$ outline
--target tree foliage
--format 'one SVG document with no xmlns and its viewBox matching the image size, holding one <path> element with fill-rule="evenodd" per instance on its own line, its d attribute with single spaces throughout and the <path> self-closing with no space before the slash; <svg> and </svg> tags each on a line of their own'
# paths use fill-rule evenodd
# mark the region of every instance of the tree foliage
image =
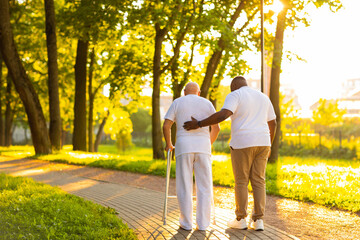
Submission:
<svg viewBox="0 0 360 240">
<path fill-rule="evenodd" d="M 89 120 L 79 125 L 89 124 L 88 133 L 105 126 L 105 132 L 123 143 L 128 142 L 131 131 L 139 126 L 131 125 L 130 115 L 140 107 L 151 110 L 152 124 L 145 128 L 153 130 L 154 158 L 162 158 L 164 154 L 163 149 L 161 129 L 160 95 L 169 88 L 175 98 L 179 97 L 183 88 L 188 81 L 194 81 L 202 85 L 202 94 L 221 105 L 226 92 L 221 85 L 222 78 L 246 74 L 251 69 L 243 55 L 250 51 L 260 51 L 260 23 L 259 19 L 260 1 L 228 0 L 223 1 L 203 0 L 154 0 L 150 1 L 116 0 L 83 0 L 79 1 L 62 0 L 54 2 L 57 25 L 58 72 L 62 127 L 63 131 L 71 133 L 73 129 L 75 116 L 74 111 L 75 97 L 80 95 L 75 89 L 75 71 L 77 44 L 81 41 L 87 46 L 83 52 L 82 71 L 85 81 L 81 88 L 89 94 L 83 96 L 83 108 L 82 117 Z M 43 109 L 49 109 L 47 81 L 48 77 L 47 66 L 44 0 L 10 1 L 11 19 L 15 42 L 25 70 Z M 327 6 L 332 11 L 338 10 L 341 6 L 340 0 L 327 1 L 319 0 L 282 0 L 286 10 L 281 21 L 283 25 L 282 35 L 286 29 L 294 29 L 301 24 L 309 25 L 311 17 L 306 11 L 309 4 L 318 7 Z M 274 72 L 274 99 L 280 98 L 279 92 L 282 52 L 282 43 L 273 45 L 281 36 L 267 30 L 265 34 L 266 42 L 265 47 L 274 59 L 266 59 L 276 68 Z M 291 116 L 290 105 L 281 105 L 276 99 L 275 104 L 278 109 L 285 127 L 295 131 L 296 116 Z M 265 16 L 265 21 L 274 28 L 275 24 L 279 24 L 278 16 L 271 12 Z M 142 93 L 145 87 L 153 89 L 151 101 L 145 106 L 141 103 L 149 100 Z M 4 79 L 6 71 L 3 69 L 1 100 L 5 103 L 5 89 Z M 16 103 L 17 94 L 13 94 L 11 106 L 21 107 Z M 44 111 L 45 122 L 50 122 L 50 111 Z M 21 108 L 14 110 L 18 116 L 26 116 Z M 265 0 L 265 4 L 270 4 L 272 0 Z M 149 125 L 148 118 L 144 123 Z M 86 138 L 81 139 L 86 142 Z"/>
<path fill-rule="evenodd" d="M 325 127 L 330 127 L 335 125 L 340 126 L 343 122 L 343 117 L 346 112 L 346 110 L 344 109 L 340 109 L 339 106 L 338 101 L 327 100 L 325 99 L 320 99 L 317 107 L 313 112 L 312 119 L 315 123 Z"/>
</svg>

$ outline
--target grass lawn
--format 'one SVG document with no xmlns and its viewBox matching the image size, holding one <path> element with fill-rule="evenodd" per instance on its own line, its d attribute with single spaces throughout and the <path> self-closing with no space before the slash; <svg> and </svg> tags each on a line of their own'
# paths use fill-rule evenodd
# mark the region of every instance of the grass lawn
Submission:
<svg viewBox="0 0 360 240">
<path fill-rule="evenodd" d="M 315 158 L 287 157 L 281 157 L 276 164 L 268 164 L 266 181 L 267 185 L 267 193 L 286 197 L 294 199 L 313 202 L 327 206 L 348 210 L 354 212 L 360 212 L 360 162 L 347 160 L 334 160 Z M 99 150 L 101 153 L 94 154 L 82 152 L 77 152 L 71 151 L 71 146 L 65 146 L 63 150 L 55 154 L 44 156 L 35 156 L 32 147 L 22 147 L 0 148 L 0 153 L 4 155 L 8 155 L 20 157 L 29 157 L 33 156 L 38 159 L 101 167 L 119 170 L 163 176 L 166 174 L 166 161 L 152 159 L 152 150 L 144 148 L 135 148 L 117 155 L 115 147 L 102 145 Z M 213 156 L 213 178 L 214 184 L 219 185 L 233 187 L 234 183 L 230 158 L 230 154 L 221 154 L 215 153 Z M 175 177 L 175 164 L 172 164 L 171 176 Z M 111 152 L 111 154 L 104 152 Z"/>
<path fill-rule="evenodd" d="M 17 177 L 13 177 L 0 173 L 0 239 L 125 239 L 137 239 L 133 231 L 126 226 L 116 215 L 114 210 L 110 208 L 106 208 L 76 196 L 68 194 L 58 188 L 36 182 L 29 178 Z"/>
</svg>

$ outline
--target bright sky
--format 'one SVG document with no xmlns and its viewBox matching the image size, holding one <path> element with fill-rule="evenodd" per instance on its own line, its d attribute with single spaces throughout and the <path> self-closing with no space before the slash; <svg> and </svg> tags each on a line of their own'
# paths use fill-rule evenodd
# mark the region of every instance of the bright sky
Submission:
<svg viewBox="0 0 360 240">
<path fill-rule="evenodd" d="M 295 90 L 299 98 L 299 102 L 305 111 L 320 98 L 335 98 L 339 96 L 342 82 L 348 79 L 356 78 L 360 78 L 360 32 L 358 28 L 360 21 L 360 13 L 359 15 L 360 4 L 360 0 L 342 0 L 344 8 L 335 13 L 331 12 L 326 6 L 319 9 L 313 7 L 309 11 L 311 22 L 309 27 L 299 27 L 294 30 L 289 29 L 285 30 L 284 49 L 295 53 L 308 62 L 302 62 L 295 59 L 291 63 L 285 58 L 282 66 L 281 83 L 290 84 Z M 256 78 L 260 78 L 259 74 L 260 70 L 260 57 L 249 57 L 256 61 L 253 66 L 253 70 L 248 77 Z"/>
</svg>

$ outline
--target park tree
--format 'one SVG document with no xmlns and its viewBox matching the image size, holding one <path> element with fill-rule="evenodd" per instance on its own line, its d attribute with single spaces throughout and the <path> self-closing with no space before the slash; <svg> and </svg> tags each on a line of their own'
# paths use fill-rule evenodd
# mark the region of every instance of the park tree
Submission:
<svg viewBox="0 0 360 240">
<path fill-rule="evenodd" d="M 9 2 L 5 0 L 1 0 L 0 5 L 0 46 L 2 55 L 16 89 L 22 101 L 26 111 L 31 132 L 34 147 L 37 154 L 46 154 L 51 153 L 51 145 L 45 119 L 39 99 L 34 87 L 29 78 L 23 65 L 15 45 L 15 43 L 10 21 L 10 11 Z"/>
<path fill-rule="evenodd" d="M 3 61 L 1 53 L 1 50 L 0 52 L 0 146 L 4 146 L 5 139 L 4 130 L 3 113 L 2 107 L 3 105 L 3 70 Z"/>
<path fill-rule="evenodd" d="M 256 42 L 253 29 L 257 26 L 252 26 L 256 15 L 259 11 L 259 3 L 251 1 L 239 1 L 213 2 L 202 1 L 196 4 L 196 8 L 191 11 L 195 17 L 188 17 L 189 21 L 179 21 L 179 32 L 174 31 L 168 36 L 180 36 L 187 32 L 187 36 L 183 40 L 187 50 L 177 55 L 178 57 L 172 64 L 171 69 L 172 87 L 174 99 L 179 97 L 184 86 L 191 76 L 191 80 L 201 83 L 201 96 L 208 97 L 210 90 L 212 95 L 210 98 L 215 104 L 216 95 L 222 78 L 227 74 L 234 76 L 245 73 L 249 70 L 245 60 L 241 56 L 245 50 L 250 50 L 251 45 Z M 205 58 L 203 62 L 197 66 L 193 66 L 194 55 L 200 55 L 198 54 L 210 56 Z M 174 42 L 172 55 L 176 55 L 176 50 L 179 45 L 176 37 L 172 37 L 170 43 Z M 215 75 L 215 81 L 212 80 Z"/>
<path fill-rule="evenodd" d="M 60 111 L 62 127 L 62 137 L 61 144 L 71 144 L 72 139 L 71 132 L 73 131 L 74 109 L 75 88 L 74 79 L 74 67 L 76 48 L 76 40 L 61 35 L 61 31 L 58 31 L 58 58 L 59 84 L 60 106 Z"/>
<path fill-rule="evenodd" d="M 12 140 L 13 132 L 15 128 L 14 122 L 17 117 L 24 114 L 23 106 L 20 99 L 18 97 L 11 79 L 9 72 L 7 72 L 7 76 L 1 84 L 0 93 L 1 91 L 1 100 L 4 104 L 4 112 L 1 108 L 1 120 L 2 128 L 1 137 L 2 141 L 1 146 L 12 146 Z"/>
<path fill-rule="evenodd" d="M 87 72 L 88 49 L 89 45 L 89 30 L 91 26 L 91 20 L 93 20 L 91 13 L 95 14 L 92 8 L 92 2 L 83 0 L 73 4 L 69 3 L 65 4 L 60 12 L 61 25 L 60 26 L 62 31 L 66 32 L 68 36 L 73 37 L 77 39 L 77 44 L 75 66 L 75 83 L 74 106 L 73 137 L 73 149 L 86 151 L 86 98 Z"/>
<path fill-rule="evenodd" d="M 94 125 L 90 119 L 93 111 L 98 115 L 94 117 L 99 121 L 99 128 L 96 139 L 96 144 L 99 143 L 102 130 L 108 119 L 112 117 L 115 113 L 111 112 L 116 109 L 111 110 L 107 107 L 110 103 L 110 98 L 114 101 L 120 101 L 111 98 L 114 95 L 119 96 L 132 102 L 138 102 L 140 98 L 140 94 L 143 86 L 147 80 L 146 76 L 151 72 L 151 65 L 150 67 L 152 49 L 150 44 L 145 44 L 146 41 L 136 29 L 127 29 L 122 38 L 121 42 L 114 45 L 111 40 L 104 43 L 97 47 L 98 53 L 95 61 L 91 61 L 90 65 L 93 69 L 90 73 L 96 81 L 92 91 L 92 97 L 89 96 L 89 126 Z M 94 99 L 99 91 L 105 84 L 110 86 L 107 98 L 102 94 L 98 94 L 100 98 Z M 114 35 L 114 42 L 116 42 L 120 36 Z M 89 94 L 90 90 L 90 77 L 89 79 Z M 89 137 L 91 132 L 90 127 L 89 128 Z M 92 142 L 89 138 L 89 144 Z"/>
<path fill-rule="evenodd" d="M 334 100 L 332 100 L 320 99 L 317 107 L 313 112 L 312 119 L 314 123 L 323 127 L 329 128 L 329 127 L 337 125 L 341 125 L 343 122 L 343 117 L 346 113 L 346 109 L 340 109 L 339 106 L 338 101 Z"/>
<path fill-rule="evenodd" d="M 124 151 L 132 145 L 131 140 L 131 133 L 133 129 L 132 123 L 130 117 L 130 115 L 126 108 L 127 102 L 125 104 L 120 101 L 122 97 L 120 92 L 117 92 L 111 96 L 111 103 L 109 106 L 109 114 L 106 123 L 104 127 L 104 132 L 110 135 L 111 139 L 116 140 L 116 145 L 119 151 Z"/>
<path fill-rule="evenodd" d="M 239 66 L 237 59 L 245 49 L 248 49 L 246 45 L 239 43 L 238 39 L 245 41 L 243 37 L 239 37 L 253 19 L 259 8 L 246 14 L 245 9 L 249 10 L 252 9 L 251 4 L 245 7 L 245 1 L 212 2 L 202 1 L 196 4 L 193 9 L 189 7 L 184 15 L 189 17 L 181 17 L 179 21 L 179 31 L 173 31 L 169 35 L 173 50 L 171 54 L 178 56 L 172 63 L 170 71 L 172 80 L 171 85 L 173 92 L 173 98 L 175 99 L 179 97 L 183 88 L 191 76 L 191 80 L 201 83 L 205 97 L 210 87 L 213 75 L 219 76 L 216 82 L 213 86 L 214 89 L 218 88 L 221 79 L 225 73 L 226 67 L 231 65 L 238 67 L 237 72 L 242 71 L 244 66 Z M 199 54 L 204 55 L 212 55 L 208 58 L 205 58 L 203 62 L 196 66 L 193 65 L 194 57 Z M 234 27 L 235 23 L 240 15 L 241 10 L 249 18 L 243 23 L 237 24 L 241 27 Z M 223 54 L 226 50 L 226 58 L 222 63 L 221 69 L 218 75 L 215 74 L 221 59 L 219 53 Z M 185 50 L 178 54 L 177 51 L 183 45 Z M 219 44 L 225 46 L 219 51 Z M 206 70 L 203 68 L 206 64 Z M 226 44 L 222 43 L 226 40 Z M 172 34 L 175 37 L 171 38 Z"/>
<path fill-rule="evenodd" d="M 86 108 L 87 72 L 87 64 L 92 61 L 89 58 L 89 49 L 96 49 L 96 45 L 104 41 L 108 38 L 109 31 L 115 31 L 124 21 L 124 8 L 132 1 L 97 1 L 83 0 L 79 2 L 67 2 L 60 11 L 61 25 L 62 30 L 70 37 L 77 40 L 77 45 L 75 65 L 75 88 L 74 111 L 74 119 L 73 146 L 74 150 L 87 150 L 86 142 L 87 140 Z"/>
<path fill-rule="evenodd" d="M 242 42 L 251 40 L 253 36 L 253 30 L 247 28 L 256 15 L 259 11 L 259 1 L 250 1 L 243 0 L 239 1 L 231 1 L 226 4 L 214 7 L 212 15 L 220 16 L 220 21 L 215 26 L 218 33 L 220 33 L 220 37 L 215 42 L 211 49 L 212 49 L 211 56 L 207 63 L 205 75 L 201 87 L 201 96 L 208 97 L 209 91 L 212 85 L 215 90 L 220 85 L 220 79 L 224 73 L 224 72 L 226 66 L 230 61 L 225 61 L 230 59 L 230 54 L 234 57 L 232 63 L 234 67 L 236 67 L 232 74 L 238 75 L 240 72 L 244 73 L 244 61 L 240 59 L 241 55 L 244 51 L 249 49 L 247 45 L 242 43 Z M 215 74 L 221 62 L 224 52 L 228 53 L 219 71 L 219 77 L 215 83 L 211 83 Z M 238 21 L 240 14 L 244 15 L 245 21 L 240 22 Z M 247 30 L 247 34 L 242 34 Z M 237 26 L 234 25 L 238 22 Z M 237 61 L 238 58 L 241 62 Z"/>
<path fill-rule="evenodd" d="M 53 104 L 50 96 L 56 93 L 55 87 L 49 86 L 49 79 L 53 78 L 52 70 L 48 69 L 54 64 L 48 64 L 49 60 L 53 58 L 53 50 L 47 51 L 46 18 L 46 13 L 44 1 L 13 1 L 11 4 L 11 17 L 15 40 L 19 54 L 22 56 L 22 62 L 38 95 L 42 107 L 50 110 L 44 112 L 45 120 L 50 125 L 49 133 L 51 130 L 52 115 L 57 115 L 52 109 L 56 111 L 56 107 L 51 107 Z M 73 54 L 76 50 L 73 43 L 60 31 L 55 26 L 56 34 L 57 49 L 53 43 L 51 48 L 56 49 L 58 61 L 58 81 L 59 87 L 58 94 L 63 97 L 59 97 L 60 103 L 60 110 L 62 119 L 59 121 L 64 129 L 68 129 L 70 123 L 72 126 L 73 110 L 69 108 L 73 102 L 74 89 L 73 84 L 73 71 L 74 59 Z M 57 14 L 59 10 L 64 5 L 64 1 L 56 1 L 54 6 L 55 14 Z M 56 138 L 60 138 L 62 134 L 57 133 L 52 135 Z M 50 53 L 52 57 L 48 58 Z M 51 98 L 56 100 L 56 97 Z"/>
<path fill-rule="evenodd" d="M 252 1 L 248 1 L 246 5 L 244 1 L 226 1 L 222 2 L 204 1 L 185 1 L 171 0 L 167 1 L 161 1 L 145 2 L 138 6 L 132 17 L 134 23 L 140 26 L 147 25 L 153 26 L 154 31 L 153 81 L 152 108 L 152 124 L 153 158 L 164 158 L 161 129 L 161 124 L 159 104 L 161 81 L 165 80 L 170 74 L 171 85 L 174 95 L 174 99 L 180 96 L 182 89 L 191 76 L 191 79 L 196 81 L 195 69 L 192 65 L 195 53 L 194 50 L 200 46 L 201 51 L 209 52 L 209 42 L 217 43 L 211 45 L 214 52 L 218 52 L 219 38 L 211 39 L 213 31 L 208 29 L 214 29 L 218 32 L 223 33 L 222 42 L 232 37 L 227 38 L 228 34 L 227 28 L 234 26 L 240 12 L 246 9 L 249 13 L 249 22 L 253 14 L 260 8 L 254 10 Z M 207 94 L 213 74 L 209 74 L 206 78 L 205 84 L 201 91 Z M 214 59 L 208 65 L 210 70 L 216 72 L 217 65 L 212 63 Z M 221 55 L 225 47 L 229 47 L 233 42 L 228 41 L 220 51 Z M 233 36 L 239 33 L 246 28 L 239 27 L 235 31 Z M 172 47 L 170 51 L 168 47 L 163 50 L 163 45 Z M 223 20 L 224 24 L 219 24 L 219 17 Z M 218 54 L 212 58 L 220 59 Z"/>
<path fill-rule="evenodd" d="M 61 147 L 61 132 L 62 128 L 61 123 L 60 109 L 59 96 L 58 68 L 57 59 L 57 51 L 56 28 L 55 11 L 54 0 L 44 0 L 45 9 L 46 25 L 47 52 L 48 58 L 48 83 L 49 105 L 50 122 L 49 131 L 50 140 L 53 148 L 59 150 Z"/>
<path fill-rule="evenodd" d="M 136 112 L 132 113 L 130 116 L 130 118 L 132 122 L 133 127 L 133 131 L 139 133 L 145 133 L 148 129 L 151 124 L 151 116 L 149 112 L 149 110 L 142 108 L 138 108 Z"/>
<path fill-rule="evenodd" d="M 15 108 L 18 104 L 18 98 L 13 97 L 13 84 L 11 78 L 11 77 L 8 72 L 6 84 L 6 93 L 5 102 L 6 106 L 5 113 L 5 127 L 4 136 L 5 142 L 4 140 L 4 145 L 8 147 L 12 145 L 13 125 L 14 118 L 15 112 Z"/>
<path fill-rule="evenodd" d="M 202 15 L 204 1 L 199 3 L 199 6 L 195 4 L 189 4 L 188 7 L 181 7 L 181 17 L 179 17 L 178 24 L 179 28 L 177 32 L 176 30 L 169 32 L 170 43 L 172 47 L 171 55 L 175 57 L 164 57 L 171 60 L 170 72 L 171 76 L 171 88 L 173 92 L 173 100 L 181 96 L 181 92 L 185 85 L 189 80 L 192 68 L 192 64 L 194 57 L 195 46 L 197 45 L 199 40 L 198 35 L 200 31 L 196 27 L 197 23 L 196 25 L 195 21 L 199 21 Z M 184 56 L 181 56 L 181 47 L 185 45 L 190 40 L 190 53 L 186 52 L 183 53 Z M 173 137 L 176 134 L 172 134 Z M 194 17 L 197 15 L 199 17 Z M 188 35 L 187 39 L 185 37 Z M 175 126 L 174 124 L 173 130 Z"/>
<path fill-rule="evenodd" d="M 242 58 L 242 54 L 246 51 L 251 49 L 251 45 L 255 44 L 257 40 L 254 33 L 254 28 L 257 28 L 254 24 L 255 17 L 259 11 L 259 2 L 249 1 L 238 1 L 212 2 L 204 1 L 200 3 L 198 8 L 193 11 L 196 16 L 192 22 L 189 32 L 184 44 L 188 50 L 183 53 L 178 55 L 178 59 L 173 62 L 171 70 L 173 97 L 175 99 L 179 97 L 184 86 L 190 79 L 201 84 L 201 96 L 209 98 L 216 107 L 216 98 L 219 94 L 218 90 L 222 79 L 227 75 L 234 76 L 240 75 L 246 73 L 249 69 L 246 61 Z M 208 56 L 197 66 L 193 66 L 194 55 L 199 55 L 199 54 Z M 172 127 L 172 134 L 173 142 L 175 142 L 175 131 L 176 127 L 174 123 Z M 182 25 L 187 26 L 180 23 L 180 31 Z M 174 53 L 176 48 L 173 45 Z"/>
<path fill-rule="evenodd" d="M 46 71 L 51 64 L 48 64 L 49 57 L 48 56 L 46 36 L 46 15 L 43 1 L 32 1 L 16 2 L 11 2 L 11 18 L 15 40 L 19 54 L 22 58 L 22 62 L 38 95 L 40 103 L 43 108 L 50 109 L 50 98 L 49 93 L 53 87 L 48 87 L 49 82 L 48 71 Z M 73 78 L 74 52 L 76 52 L 76 48 L 74 48 L 74 42 L 66 36 L 61 31 L 56 33 L 61 36 L 56 39 L 58 43 L 57 51 L 59 60 L 58 65 L 58 75 L 59 89 L 61 108 L 60 108 L 64 132 L 68 131 L 73 122 L 73 110 L 69 107 L 73 104 L 74 93 Z M 52 110 L 43 112 L 46 122 L 50 123 Z M 55 10 L 59 10 L 63 6 L 64 2 L 55 2 Z M 62 134 L 54 134 L 59 138 Z M 19 109 L 14 110 L 17 113 Z M 32 36 L 39 36 L 35 38 Z M 14 97 L 15 100 L 19 98 Z M 19 119 L 17 116 L 15 119 Z"/>
<path fill-rule="evenodd" d="M 280 81 L 281 65 L 283 53 L 283 46 L 284 34 L 286 27 L 294 29 L 300 24 L 305 24 L 305 26 L 309 26 L 309 21 L 308 16 L 306 12 L 306 6 L 312 4 L 318 7 L 325 5 L 329 7 L 331 11 L 336 11 L 342 6 L 340 0 L 329 1 L 317 0 L 303 0 L 299 1 L 291 0 L 281 0 L 284 7 L 277 17 L 276 29 L 275 38 L 273 44 L 273 48 L 272 55 L 273 55 L 271 67 L 270 99 L 274 107 L 275 113 L 277 117 L 277 127 L 274 140 L 272 145 L 271 154 L 269 158 L 269 162 L 275 162 L 278 158 L 278 152 L 280 141 L 281 118 L 280 107 Z"/>
<path fill-rule="evenodd" d="M 295 108 L 294 102 L 293 104 L 294 99 L 285 99 L 285 94 L 281 93 L 280 94 L 280 109 L 281 117 L 282 121 L 281 132 L 293 132 L 294 130 L 294 122 L 298 121 L 300 118 L 298 111 Z"/>
<path fill-rule="evenodd" d="M 272 162 L 276 161 L 278 157 L 278 151 L 280 143 L 281 129 L 281 124 L 280 101 L 280 79 L 281 65 L 283 50 L 283 42 L 286 20 L 286 16 L 289 9 L 288 4 L 285 4 L 283 10 L 279 14 L 277 18 L 277 22 L 276 29 L 274 44 L 272 64 L 270 86 L 270 99 L 273 105 L 276 116 L 277 125 L 274 139 L 272 145 L 270 160 Z"/>
<path fill-rule="evenodd" d="M 193 5 L 192 1 L 169 0 L 163 1 L 155 0 L 157 1 L 146 1 L 132 11 L 132 13 L 129 19 L 134 25 L 143 26 L 150 26 L 153 30 L 153 52 L 152 69 L 153 67 L 152 76 L 153 79 L 152 84 L 152 134 L 153 154 L 153 158 L 158 159 L 165 159 L 162 137 L 160 113 L 160 98 L 161 82 L 164 72 L 167 71 L 177 57 L 178 52 L 173 55 L 168 61 L 164 62 L 163 53 L 163 45 L 168 35 L 177 28 L 176 23 L 183 12 L 182 9 Z M 180 46 L 181 38 L 179 41 Z"/>
<path fill-rule="evenodd" d="M 179 53 L 177 50 L 176 54 L 171 59 L 168 65 L 162 66 L 162 46 L 166 36 L 173 29 L 175 22 L 180 14 L 179 13 L 184 6 L 186 6 L 187 2 L 183 3 L 180 1 L 176 0 L 174 1 L 164 2 L 156 1 L 154 5 L 149 7 L 153 9 L 154 15 L 151 17 L 154 24 L 155 35 L 154 44 L 153 71 L 153 82 L 152 105 L 152 134 L 153 156 L 154 159 L 165 159 L 162 138 L 161 126 L 160 111 L 160 95 L 161 75 L 171 66 L 173 61 L 175 60 Z M 157 9 L 163 9 L 163 12 L 157 12 L 156 13 Z M 180 38 L 177 44 L 181 46 L 181 39 Z M 171 4 L 174 7 L 170 8 Z"/>
<path fill-rule="evenodd" d="M 299 111 L 295 106 L 293 97 L 292 99 L 286 99 L 286 98 L 285 94 L 281 93 L 280 94 L 280 110 L 282 123 L 280 131 L 281 139 L 284 139 L 284 134 L 289 133 L 289 134 L 296 133 L 298 134 L 299 138 L 299 143 L 301 143 L 301 134 L 304 133 L 312 133 L 311 127 L 309 123 L 310 119 L 302 119 L 299 114 Z"/>
</svg>

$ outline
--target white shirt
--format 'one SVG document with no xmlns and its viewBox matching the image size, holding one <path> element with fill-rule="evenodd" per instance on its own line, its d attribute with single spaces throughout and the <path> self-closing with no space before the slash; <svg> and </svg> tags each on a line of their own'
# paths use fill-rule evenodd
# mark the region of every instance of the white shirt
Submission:
<svg viewBox="0 0 360 240">
<path fill-rule="evenodd" d="M 184 122 L 191 121 L 191 116 L 198 120 L 204 119 L 216 112 L 211 102 L 205 98 L 192 94 L 187 95 L 174 100 L 164 118 L 176 122 L 177 130 L 176 137 L 175 152 L 176 156 L 186 153 L 202 153 L 211 154 L 211 145 L 209 127 L 197 128 L 199 129 L 188 131 L 183 128 Z"/>
<path fill-rule="evenodd" d="M 231 117 L 232 122 L 231 125 L 231 137 L 230 146 L 235 149 L 239 149 L 244 148 L 258 146 L 271 146 L 270 133 L 267 121 L 275 120 L 276 116 L 273 107 L 269 98 L 264 94 L 256 90 L 246 86 L 234 91 L 227 95 L 224 103 L 223 108 L 229 110 L 234 113 Z"/>
</svg>

